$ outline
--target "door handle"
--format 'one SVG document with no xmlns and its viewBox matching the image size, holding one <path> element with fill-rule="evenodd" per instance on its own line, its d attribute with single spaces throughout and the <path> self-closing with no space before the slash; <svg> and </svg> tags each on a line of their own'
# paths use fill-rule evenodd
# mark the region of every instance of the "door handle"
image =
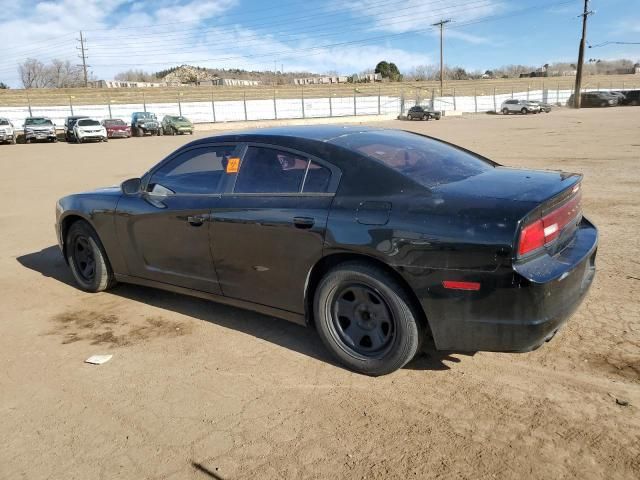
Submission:
<svg viewBox="0 0 640 480">
<path fill-rule="evenodd" d="M 195 226 L 200 226 L 204 224 L 205 218 L 201 216 L 187 216 L 187 221 L 190 225 Z"/>
<path fill-rule="evenodd" d="M 312 227 L 315 223 L 315 219 L 311 217 L 293 217 L 293 222 L 296 228 L 304 229 L 308 229 Z"/>
</svg>

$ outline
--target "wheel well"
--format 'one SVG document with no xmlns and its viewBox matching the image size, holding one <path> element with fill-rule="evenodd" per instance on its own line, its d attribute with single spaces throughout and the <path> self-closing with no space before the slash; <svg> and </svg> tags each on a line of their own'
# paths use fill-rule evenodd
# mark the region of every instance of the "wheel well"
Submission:
<svg viewBox="0 0 640 480">
<path fill-rule="evenodd" d="M 366 255 L 351 253 L 335 253 L 322 258 L 315 264 L 310 273 L 307 283 L 305 294 L 305 309 L 308 326 L 315 326 L 315 321 L 313 311 L 313 305 L 316 288 L 324 275 L 330 270 L 341 264 L 352 261 L 366 262 L 379 268 L 390 274 L 404 289 L 411 301 L 416 312 L 419 316 L 419 320 L 430 335 L 430 327 L 425 313 L 415 293 L 404 278 L 394 269 L 382 261 Z"/>
</svg>

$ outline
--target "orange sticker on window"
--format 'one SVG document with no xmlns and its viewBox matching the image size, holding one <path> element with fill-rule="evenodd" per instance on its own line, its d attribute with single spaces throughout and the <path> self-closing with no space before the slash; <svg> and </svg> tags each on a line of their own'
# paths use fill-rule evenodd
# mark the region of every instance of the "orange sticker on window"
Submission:
<svg viewBox="0 0 640 480">
<path fill-rule="evenodd" d="M 228 161 L 226 169 L 226 173 L 229 174 L 233 173 L 237 173 L 239 169 L 240 158 L 236 157 L 233 157 L 228 159 Z"/>
</svg>

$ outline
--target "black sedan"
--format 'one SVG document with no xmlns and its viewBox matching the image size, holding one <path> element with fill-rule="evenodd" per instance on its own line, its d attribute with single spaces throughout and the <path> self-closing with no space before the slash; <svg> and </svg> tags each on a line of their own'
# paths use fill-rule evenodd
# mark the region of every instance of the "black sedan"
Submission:
<svg viewBox="0 0 640 480">
<path fill-rule="evenodd" d="M 92 292 L 104 291 L 118 282 L 140 284 L 201 297 L 257 311 L 315 327 L 329 350 L 348 368 L 370 375 L 382 375 L 400 368 L 412 359 L 428 335 L 440 350 L 473 351 L 529 351 L 550 339 L 582 301 L 594 277 L 598 230 L 582 215 L 580 174 L 507 168 L 466 150 L 429 137 L 401 131 L 358 127 L 321 126 L 272 128 L 204 138 L 181 147 L 142 176 L 113 187 L 64 197 L 57 204 L 57 236 L 63 253 L 80 288 Z"/>
</svg>

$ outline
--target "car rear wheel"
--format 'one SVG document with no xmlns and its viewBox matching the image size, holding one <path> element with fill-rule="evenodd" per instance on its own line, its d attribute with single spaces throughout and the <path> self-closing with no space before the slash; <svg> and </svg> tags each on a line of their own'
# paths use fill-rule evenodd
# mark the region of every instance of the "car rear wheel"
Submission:
<svg viewBox="0 0 640 480">
<path fill-rule="evenodd" d="M 602 107 L 607 107 L 608 105 L 609 104 L 605 101 L 602 101 L 600 105 Z"/>
<path fill-rule="evenodd" d="M 368 375 L 377 376 L 390 373 L 402 367 L 414 357 L 421 345 L 422 331 L 418 315 L 414 310 L 412 303 L 404 289 L 393 277 L 383 270 L 363 262 L 349 262 L 331 270 L 323 277 L 316 290 L 314 302 L 314 310 L 316 326 L 323 343 L 341 363 L 351 370 Z"/>
<path fill-rule="evenodd" d="M 429 120 L 429 116 L 425 114 L 424 116 L 423 114 L 422 120 L 428 121 Z"/>
<path fill-rule="evenodd" d="M 509 109 L 505 107 L 505 108 L 502 109 L 502 113 L 505 115 L 508 115 L 509 113 Z"/>
<path fill-rule="evenodd" d="M 408 114 L 407 117 L 408 120 L 413 120 L 413 116 L 410 114 Z"/>
<path fill-rule="evenodd" d="M 90 292 L 100 292 L 112 287 L 115 283 L 115 279 L 102 244 L 94 230 L 85 221 L 79 220 L 70 227 L 66 237 L 65 250 L 67 260 L 75 280 L 81 289 Z"/>
</svg>

